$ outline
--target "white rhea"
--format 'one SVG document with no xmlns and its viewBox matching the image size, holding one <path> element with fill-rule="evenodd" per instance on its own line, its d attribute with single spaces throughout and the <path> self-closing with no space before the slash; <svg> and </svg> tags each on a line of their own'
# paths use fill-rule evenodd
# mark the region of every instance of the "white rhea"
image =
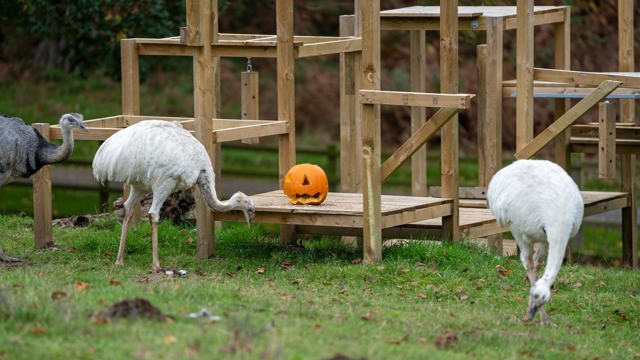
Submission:
<svg viewBox="0 0 640 360">
<path fill-rule="evenodd" d="M 110 137 L 100 146 L 93 161 L 93 174 L 99 182 L 112 181 L 124 182 L 131 185 L 131 192 L 124 204 L 125 211 L 116 265 L 124 265 L 124 250 L 128 226 L 133 213 L 133 206 L 141 200 L 147 192 L 153 191 L 153 198 L 149 213 L 151 228 L 153 259 L 152 266 L 155 271 L 160 269 L 157 240 L 157 226 L 162 205 L 170 194 L 176 191 L 188 189 L 197 184 L 208 207 L 215 211 L 226 212 L 233 210 L 242 210 L 249 227 L 255 212 L 255 207 L 250 198 L 241 192 L 235 192 L 228 201 L 219 201 L 215 191 L 215 175 L 210 159 L 203 145 L 177 123 L 158 120 L 146 120 L 121 130 Z"/>
<path fill-rule="evenodd" d="M 519 160 L 502 169 L 495 174 L 488 187 L 487 198 L 490 209 L 500 225 L 507 225 L 515 238 L 520 250 L 520 257 L 531 285 L 528 309 L 526 319 L 531 320 L 539 310 L 543 325 L 549 317 L 543 307 L 550 299 L 552 285 L 560 269 L 569 239 L 577 233 L 582 223 L 584 208 L 583 199 L 576 184 L 564 170 L 556 164 L 545 160 Z M 546 258 L 546 266 L 542 277 L 537 280 L 537 270 Z M 534 254 L 534 246 L 537 242 L 539 245 Z"/>
</svg>

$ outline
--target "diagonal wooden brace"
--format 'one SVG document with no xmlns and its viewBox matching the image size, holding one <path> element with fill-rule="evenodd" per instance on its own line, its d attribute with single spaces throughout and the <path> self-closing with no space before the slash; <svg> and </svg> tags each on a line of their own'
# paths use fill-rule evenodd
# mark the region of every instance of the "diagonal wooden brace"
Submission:
<svg viewBox="0 0 640 360">
<path fill-rule="evenodd" d="M 519 151 L 515 155 L 516 159 L 529 159 L 556 137 L 564 131 L 586 112 L 601 101 L 623 83 L 618 81 L 604 80 L 598 87 L 545 129 Z"/>
<path fill-rule="evenodd" d="M 414 153 L 431 137 L 455 115 L 460 110 L 456 108 L 441 108 L 404 143 L 381 165 L 381 180 L 383 181 L 396 169 Z"/>
</svg>

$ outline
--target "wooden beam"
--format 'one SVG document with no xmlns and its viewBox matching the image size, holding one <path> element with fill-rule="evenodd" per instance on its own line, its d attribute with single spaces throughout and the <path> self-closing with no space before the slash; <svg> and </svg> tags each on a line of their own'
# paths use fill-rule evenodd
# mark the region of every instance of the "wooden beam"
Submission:
<svg viewBox="0 0 640 360">
<path fill-rule="evenodd" d="M 470 107 L 472 98 L 475 96 L 471 94 L 449 94 L 427 93 L 392 91 L 368 90 L 360 90 L 359 95 L 359 102 L 363 104 L 397 105 L 404 106 L 435 107 L 442 108 L 446 107 L 451 108 L 465 109 Z"/>
<path fill-rule="evenodd" d="M 640 76 L 632 76 L 619 73 L 590 72 L 566 70 L 561 70 L 541 68 L 535 68 L 533 73 L 535 80 L 552 81 L 565 83 L 570 86 L 596 86 L 606 80 L 609 80 L 621 82 L 621 86 L 628 88 L 640 88 Z"/>
<path fill-rule="evenodd" d="M 517 58 L 516 62 L 517 82 L 516 117 L 516 151 L 521 151 L 525 146 L 533 137 L 533 126 L 534 122 L 533 115 L 533 78 L 534 56 L 533 18 L 534 0 L 517 0 Z"/>
<path fill-rule="evenodd" d="M 410 89 L 412 92 L 425 93 L 427 89 L 426 66 L 426 31 L 422 30 L 410 31 Z M 427 171 L 427 145 L 425 141 L 424 145 L 416 150 L 411 157 L 411 194 L 414 196 L 426 196 L 428 192 Z M 426 108 L 415 106 L 411 108 L 411 131 L 412 137 L 426 123 Z M 384 182 L 384 175 L 382 180 Z"/>
<path fill-rule="evenodd" d="M 443 196 L 454 199 L 452 215 L 443 217 L 442 223 L 443 233 L 443 240 L 458 240 L 460 236 L 459 221 L 458 180 L 459 167 L 458 118 L 456 114 L 441 130 L 441 181 Z M 458 0 L 440 0 L 441 17 L 440 26 L 440 74 L 441 92 L 454 94 L 458 92 L 458 64 L 459 60 L 458 53 L 458 18 L 457 14 Z"/>
<path fill-rule="evenodd" d="M 375 104 L 362 104 L 362 122 L 363 196 L 363 263 L 370 263 L 380 261 L 382 256 L 381 182 L 380 172 L 381 148 L 380 106 Z M 360 14 L 359 19 L 361 26 L 360 32 L 362 36 L 362 52 L 360 80 L 361 89 L 368 90 L 380 90 L 380 0 L 360 1 Z"/>
<path fill-rule="evenodd" d="M 405 142 L 390 156 L 387 159 L 381 166 L 381 181 L 385 181 L 390 175 L 396 169 L 417 151 L 421 148 L 424 143 L 430 138 L 453 117 L 458 113 L 458 109 L 454 108 L 443 108 L 439 110 Z"/>
<path fill-rule="evenodd" d="M 616 175 L 616 116 L 613 104 L 608 101 L 604 101 L 599 104 L 599 144 L 598 167 L 598 176 L 602 179 L 614 179 Z"/>
<path fill-rule="evenodd" d="M 34 227 L 33 225 L 35 240 L 35 247 L 39 249 L 53 246 L 52 233 L 52 202 L 51 179 L 51 170 L 50 166 L 43 166 L 37 173 L 32 176 L 33 184 Z M 32 125 L 43 137 L 46 141 L 50 139 L 49 131 L 50 125 L 46 123 L 36 123 Z"/>
<path fill-rule="evenodd" d="M 566 129 L 582 115 L 598 103 L 610 93 L 620 86 L 620 82 L 607 80 L 597 87 L 593 92 L 583 99 L 544 130 L 532 140 L 520 149 L 514 156 L 518 159 L 526 159 L 530 158 L 552 140 Z"/>
</svg>

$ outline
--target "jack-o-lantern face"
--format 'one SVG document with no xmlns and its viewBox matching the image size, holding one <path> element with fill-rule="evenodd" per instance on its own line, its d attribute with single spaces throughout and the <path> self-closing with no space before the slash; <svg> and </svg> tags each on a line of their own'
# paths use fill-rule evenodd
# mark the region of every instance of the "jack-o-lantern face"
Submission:
<svg viewBox="0 0 640 360">
<path fill-rule="evenodd" d="M 292 204 L 321 204 L 326 198 L 328 191 L 328 180 L 324 171 L 317 165 L 304 163 L 293 166 L 287 173 L 284 178 L 283 187 L 284 193 Z"/>
</svg>

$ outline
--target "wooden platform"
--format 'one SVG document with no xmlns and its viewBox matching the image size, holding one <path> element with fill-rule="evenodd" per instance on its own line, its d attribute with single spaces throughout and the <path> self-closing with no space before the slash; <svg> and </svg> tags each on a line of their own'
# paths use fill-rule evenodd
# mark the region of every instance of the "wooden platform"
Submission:
<svg viewBox="0 0 640 360">
<path fill-rule="evenodd" d="M 276 58 L 276 51 L 277 39 L 275 35 L 255 34 L 238 34 L 220 33 L 217 41 L 211 45 L 213 53 L 221 57 L 241 57 Z M 361 38 L 349 36 L 343 37 L 317 36 L 293 36 L 294 58 L 301 58 L 361 51 Z M 139 54 L 150 56 L 193 56 L 193 51 L 192 47 L 182 44 L 178 35 L 161 39 L 141 38 L 134 38 Z"/>
<path fill-rule="evenodd" d="M 357 193 L 329 193 L 326 201 L 319 206 L 309 205 L 291 205 L 280 190 L 250 196 L 256 204 L 256 217 L 254 222 L 296 225 L 296 232 L 307 234 L 362 236 L 362 195 Z M 443 198 L 382 195 L 382 216 L 383 238 L 410 238 L 427 237 L 438 239 L 442 234 L 442 216 L 449 215 L 452 207 L 452 200 Z M 473 239 L 508 232 L 507 226 L 499 226 L 488 208 L 485 200 L 470 200 L 460 199 L 459 217 L 461 234 L 466 238 Z M 606 192 L 582 191 L 582 195 L 585 203 L 585 217 L 629 206 L 628 192 Z M 216 220 L 233 221 L 244 221 L 242 214 L 238 212 L 216 213 Z M 473 207 L 465 207 L 466 202 Z"/>
<path fill-rule="evenodd" d="M 325 201 L 319 205 L 291 205 L 281 190 L 269 192 L 250 196 L 256 205 L 256 215 L 253 222 L 321 227 L 325 227 L 324 233 L 350 235 L 362 230 L 363 222 L 363 198 L 361 193 L 329 193 Z M 453 200 L 445 198 L 382 195 L 382 229 L 418 221 L 450 215 L 453 207 Z M 243 215 L 237 211 L 228 213 L 216 213 L 216 219 L 236 221 L 243 221 Z"/>
<path fill-rule="evenodd" d="M 211 119 L 212 123 L 213 142 L 216 143 L 283 134 L 287 134 L 289 124 L 285 121 L 269 120 L 247 120 L 225 119 Z M 151 116 L 125 115 L 116 115 L 114 116 L 88 120 L 84 120 L 84 124 L 89 131 L 87 132 L 74 132 L 75 140 L 105 140 L 118 131 L 122 129 L 144 120 L 154 119 L 178 122 L 187 130 L 194 134 L 195 122 L 193 118 L 181 117 Z M 50 135 L 51 139 L 62 139 L 62 132 L 59 125 L 52 125 L 50 129 Z"/>
</svg>

